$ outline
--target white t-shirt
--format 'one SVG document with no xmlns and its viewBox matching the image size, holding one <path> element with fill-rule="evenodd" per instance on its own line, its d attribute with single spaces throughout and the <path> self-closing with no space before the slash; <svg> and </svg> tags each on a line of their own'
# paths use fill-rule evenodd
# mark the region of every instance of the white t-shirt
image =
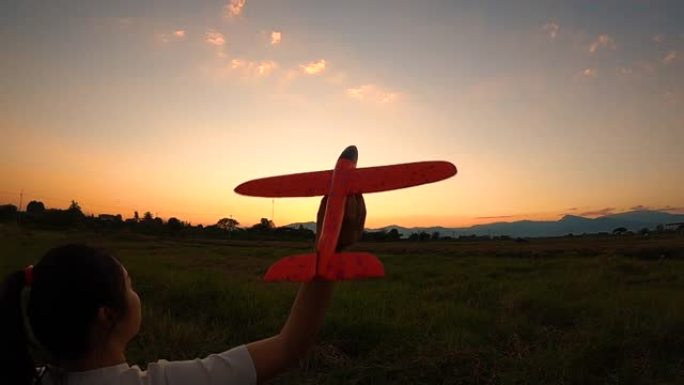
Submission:
<svg viewBox="0 0 684 385">
<path fill-rule="evenodd" d="M 256 373 L 252 359 L 245 345 L 243 345 L 219 354 L 213 354 L 203 359 L 199 359 L 183 361 L 172 361 L 162 360 L 148 364 L 147 371 L 143 371 L 136 365 L 130 367 L 127 363 L 81 372 L 68 372 L 65 384 L 72 385 L 180 385 L 206 385 L 252 385 L 256 384 Z M 53 385 L 49 372 L 42 378 L 42 385 Z"/>
</svg>

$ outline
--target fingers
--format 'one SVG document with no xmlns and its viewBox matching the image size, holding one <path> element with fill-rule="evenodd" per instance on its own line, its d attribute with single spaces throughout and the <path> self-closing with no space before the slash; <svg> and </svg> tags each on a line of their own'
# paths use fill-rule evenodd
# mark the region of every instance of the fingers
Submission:
<svg viewBox="0 0 684 385">
<path fill-rule="evenodd" d="M 343 221 L 338 239 L 337 251 L 347 247 L 361 239 L 363 233 L 366 216 L 366 210 L 364 198 L 361 194 L 347 196 Z M 325 215 L 325 211 L 327 202 L 327 196 L 323 196 L 317 213 L 316 234 L 316 240 L 320 235 L 322 230 L 322 226 Z"/>
</svg>

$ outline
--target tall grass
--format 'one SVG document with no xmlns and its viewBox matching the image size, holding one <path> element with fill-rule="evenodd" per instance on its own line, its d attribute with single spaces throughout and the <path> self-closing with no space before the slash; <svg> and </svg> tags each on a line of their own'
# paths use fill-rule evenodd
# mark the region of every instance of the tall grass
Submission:
<svg viewBox="0 0 684 385">
<path fill-rule="evenodd" d="M 647 384 L 684 382 L 684 260 L 672 259 L 639 259 L 585 245 L 575 247 L 588 255 L 567 252 L 569 246 L 548 246 L 542 255 L 524 253 L 528 245 L 514 245 L 489 252 L 491 245 L 479 249 L 455 244 L 440 244 L 438 251 L 418 245 L 360 245 L 356 248 L 375 248 L 386 267 L 385 279 L 339 283 L 319 343 L 304 362 L 273 382 L 316 384 Z M 280 257 L 311 248 L 308 244 L 203 242 L 78 233 L 30 232 L 0 227 L 0 272 L 4 274 L 34 261 L 51 246 L 72 241 L 83 241 L 112 250 L 129 270 L 143 303 L 143 328 L 128 350 L 129 362 L 142 365 L 158 359 L 190 359 L 277 333 L 285 319 L 298 286 L 289 283 L 267 284 L 260 280 L 265 269 Z M 682 240 L 669 242 L 675 252 L 684 248 Z M 620 250 L 630 250 L 629 243 L 620 245 Z"/>
</svg>

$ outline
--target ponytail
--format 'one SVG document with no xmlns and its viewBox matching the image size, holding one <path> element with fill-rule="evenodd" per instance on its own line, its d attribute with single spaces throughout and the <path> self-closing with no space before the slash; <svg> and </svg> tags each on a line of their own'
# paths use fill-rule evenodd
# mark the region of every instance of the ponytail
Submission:
<svg viewBox="0 0 684 385">
<path fill-rule="evenodd" d="M 22 270 L 14 272 L 7 276 L 0 289 L 0 384 L 32 385 L 37 379 L 37 373 L 35 364 L 29 350 L 29 339 L 26 329 L 22 304 L 22 293 L 26 283 L 26 273 Z"/>
</svg>

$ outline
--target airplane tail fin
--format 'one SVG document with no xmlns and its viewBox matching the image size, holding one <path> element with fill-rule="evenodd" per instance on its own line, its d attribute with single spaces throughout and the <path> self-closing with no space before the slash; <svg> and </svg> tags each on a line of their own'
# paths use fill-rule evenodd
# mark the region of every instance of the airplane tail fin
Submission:
<svg viewBox="0 0 684 385">
<path fill-rule="evenodd" d="M 384 268 L 381 262 L 373 255 L 369 253 L 359 252 L 344 252 L 334 254 L 329 262 L 328 271 L 323 274 L 321 278 L 329 280 L 348 280 L 379 277 L 384 276 Z M 296 255 L 283 258 L 271 266 L 268 270 L 264 278 L 265 281 L 291 281 L 304 282 L 313 279 L 316 275 L 316 253 Z"/>
</svg>

